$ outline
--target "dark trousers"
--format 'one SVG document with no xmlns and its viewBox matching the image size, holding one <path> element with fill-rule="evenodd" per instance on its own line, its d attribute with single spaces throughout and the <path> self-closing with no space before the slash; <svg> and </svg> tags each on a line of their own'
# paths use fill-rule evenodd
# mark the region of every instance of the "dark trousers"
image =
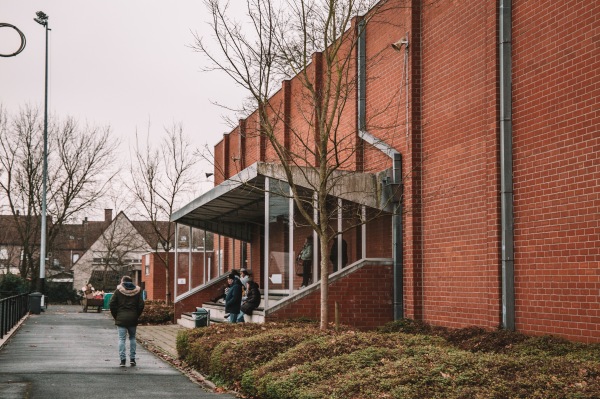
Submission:
<svg viewBox="0 0 600 399">
<path fill-rule="evenodd" d="M 310 260 L 303 260 L 303 266 L 302 264 L 303 270 L 303 279 L 302 284 L 303 286 L 307 286 L 312 276 L 312 269 L 311 271 L 312 261 Z"/>
</svg>

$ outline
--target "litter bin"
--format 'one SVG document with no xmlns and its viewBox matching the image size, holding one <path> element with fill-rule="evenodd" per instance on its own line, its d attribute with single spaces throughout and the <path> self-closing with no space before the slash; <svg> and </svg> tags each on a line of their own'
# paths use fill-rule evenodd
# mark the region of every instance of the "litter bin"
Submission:
<svg viewBox="0 0 600 399">
<path fill-rule="evenodd" d="M 193 319 L 195 323 L 195 328 L 202 327 L 207 327 L 210 323 L 210 311 L 206 309 L 202 308 L 196 308 L 196 312 L 192 312 Z"/>
<path fill-rule="evenodd" d="M 113 295 L 113 293 L 105 293 L 104 295 L 103 310 L 109 310 L 109 306 L 110 300 Z"/>
<path fill-rule="evenodd" d="M 39 314 L 41 313 L 42 301 L 43 294 L 39 292 L 34 292 L 29 294 L 29 309 L 30 313 L 35 314 Z"/>
</svg>

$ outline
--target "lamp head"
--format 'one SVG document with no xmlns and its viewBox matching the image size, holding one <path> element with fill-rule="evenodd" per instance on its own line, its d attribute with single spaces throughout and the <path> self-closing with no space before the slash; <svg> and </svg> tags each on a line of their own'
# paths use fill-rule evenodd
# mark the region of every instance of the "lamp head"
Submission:
<svg viewBox="0 0 600 399">
<path fill-rule="evenodd" d="M 34 21 L 38 23 L 43 26 L 47 26 L 48 22 L 48 17 L 44 12 L 40 11 L 39 10 L 36 14 L 37 18 L 34 18 Z"/>
<path fill-rule="evenodd" d="M 392 44 L 391 45 L 391 46 L 394 50 L 399 51 L 401 50 L 403 45 L 406 45 L 407 50 L 409 45 L 408 40 L 405 38 L 403 38 Z"/>
</svg>

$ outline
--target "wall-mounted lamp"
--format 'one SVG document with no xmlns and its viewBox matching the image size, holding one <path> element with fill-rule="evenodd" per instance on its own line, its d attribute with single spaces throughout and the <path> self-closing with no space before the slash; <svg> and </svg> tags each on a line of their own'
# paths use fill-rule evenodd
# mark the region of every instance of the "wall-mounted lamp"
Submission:
<svg viewBox="0 0 600 399">
<path fill-rule="evenodd" d="M 406 48 L 407 49 L 408 49 L 409 43 L 407 38 L 403 38 L 392 44 L 391 45 L 392 48 L 397 51 L 401 51 L 403 45 L 404 46 L 405 44 Z"/>
<path fill-rule="evenodd" d="M 207 179 L 211 177 L 212 175 L 213 177 L 213 173 L 207 173 L 209 172 L 205 173 L 205 175 Z"/>
</svg>

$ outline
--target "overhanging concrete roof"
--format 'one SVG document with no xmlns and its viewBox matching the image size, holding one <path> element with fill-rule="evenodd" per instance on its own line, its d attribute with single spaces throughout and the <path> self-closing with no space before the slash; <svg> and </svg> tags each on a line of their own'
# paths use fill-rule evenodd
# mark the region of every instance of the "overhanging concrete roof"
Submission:
<svg viewBox="0 0 600 399">
<path fill-rule="evenodd" d="M 258 173 L 257 165 L 255 164 L 229 179 L 189 203 L 172 215 L 171 221 L 209 231 L 225 236 L 247 241 L 251 240 L 252 227 L 257 224 L 264 225 L 264 188 L 265 176 Z"/>
<path fill-rule="evenodd" d="M 172 215 L 171 221 L 181 224 L 205 230 L 225 236 L 246 241 L 251 241 L 253 228 L 257 225 L 264 225 L 265 198 L 265 181 L 267 177 L 287 181 L 282 165 L 258 162 L 254 164 L 187 204 Z M 380 191 L 376 176 L 372 174 L 358 173 L 340 173 L 332 178 L 333 184 L 330 194 L 356 203 L 377 208 L 379 203 Z M 309 188 L 314 185 L 314 171 L 309 168 L 303 169 L 296 167 L 294 177 L 296 185 Z"/>
</svg>

